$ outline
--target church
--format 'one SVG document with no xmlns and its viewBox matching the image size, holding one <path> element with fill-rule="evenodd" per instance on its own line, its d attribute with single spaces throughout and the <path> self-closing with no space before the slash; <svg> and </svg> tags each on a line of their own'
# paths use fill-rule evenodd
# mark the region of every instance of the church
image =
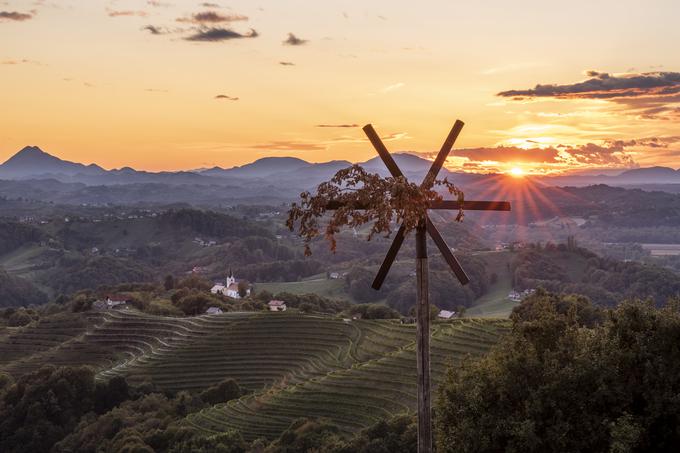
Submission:
<svg viewBox="0 0 680 453">
<path fill-rule="evenodd" d="M 233 274 L 230 267 L 227 278 L 224 282 L 216 282 L 215 284 L 211 289 L 211 294 L 220 294 L 232 298 L 236 299 L 240 299 L 241 297 L 239 294 L 238 288 L 239 280 L 236 279 Z M 250 295 L 250 286 L 249 284 L 246 290 L 246 297 Z"/>
</svg>

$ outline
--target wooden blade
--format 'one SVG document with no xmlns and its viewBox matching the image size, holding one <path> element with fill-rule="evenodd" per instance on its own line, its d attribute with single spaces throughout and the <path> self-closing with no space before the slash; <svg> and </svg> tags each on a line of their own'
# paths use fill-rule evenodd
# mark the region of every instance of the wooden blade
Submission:
<svg viewBox="0 0 680 453">
<path fill-rule="evenodd" d="M 379 290 L 383 283 L 390 269 L 405 238 L 405 228 L 403 224 L 397 232 L 381 266 L 372 284 L 372 288 Z"/>
<path fill-rule="evenodd" d="M 462 205 L 464 210 L 508 211 L 511 211 L 511 205 L 509 202 L 501 201 L 464 201 Z M 448 200 L 444 200 L 440 201 L 434 201 L 429 204 L 428 209 L 441 210 L 456 210 L 460 209 L 461 205 L 458 201 Z M 336 200 L 330 200 L 326 206 L 326 210 L 334 210 L 346 205 Z M 355 209 L 366 209 L 367 206 L 360 204 L 354 205 Z"/>
<path fill-rule="evenodd" d="M 371 124 L 368 124 L 363 127 L 363 130 L 374 147 L 385 164 L 390 173 L 394 177 L 404 176 L 394 160 Z"/>
<path fill-rule="evenodd" d="M 468 284 L 470 280 L 469 278 L 458 261 L 452 253 L 445 241 L 429 218 L 426 218 L 426 225 L 428 233 L 432 238 L 442 254 L 445 260 L 462 285 Z"/>
<path fill-rule="evenodd" d="M 509 202 L 501 201 L 463 201 L 462 208 L 465 210 L 479 210 L 502 211 L 511 211 L 511 206 Z M 440 201 L 432 201 L 427 209 L 444 210 L 457 210 L 461 208 L 461 203 L 451 200 L 444 200 Z"/>
<path fill-rule="evenodd" d="M 428 189 L 433 185 L 436 178 L 451 150 L 464 125 L 463 121 L 457 120 L 456 121 L 445 141 L 442 146 L 428 173 L 422 182 L 421 187 Z"/>
</svg>

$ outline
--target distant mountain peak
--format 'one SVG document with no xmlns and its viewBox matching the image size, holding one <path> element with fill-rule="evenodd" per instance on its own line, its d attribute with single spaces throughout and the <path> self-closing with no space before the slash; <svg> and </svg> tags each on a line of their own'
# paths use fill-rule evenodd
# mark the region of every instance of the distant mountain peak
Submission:
<svg viewBox="0 0 680 453">
<path fill-rule="evenodd" d="M 56 174 L 73 175 L 78 173 L 97 174 L 104 172 L 102 168 L 94 164 L 86 165 L 63 160 L 44 151 L 38 146 L 32 145 L 23 148 L 0 166 L 0 173 L 5 177 L 22 177 L 49 174 Z"/>
</svg>

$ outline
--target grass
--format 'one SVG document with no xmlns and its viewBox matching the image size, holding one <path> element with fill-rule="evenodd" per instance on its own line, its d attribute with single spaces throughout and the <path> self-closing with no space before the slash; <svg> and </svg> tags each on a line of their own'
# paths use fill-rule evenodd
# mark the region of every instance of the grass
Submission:
<svg viewBox="0 0 680 453">
<path fill-rule="evenodd" d="M 509 317 L 512 309 L 519 304 L 508 299 L 508 294 L 512 289 L 512 277 L 508 268 L 508 265 L 512 257 L 512 252 L 506 251 L 492 254 L 488 253 L 483 256 L 487 264 L 487 272 L 490 274 L 495 273 L 498 278 L 496 282 L 492 284 L 486 294 L 477 299 L 472 307 L 468 308 L 466 312 L 466 316 L 473 317 L 505 318 Z"/>
<path fill-rule="evenodd" d="M 296 282 L 280 282 L 256 283 L 256 291 L 266 290 L 273 294 L 284 292 L 295 294 L 303 294 L 312 293 L 324 297 L 336 299 L 343 299 L 355 303 L 354 299 L 347 293 L 344 279 L 327 279 L 325 275 L 311 279 L 307 279 Z"/>
</svg>

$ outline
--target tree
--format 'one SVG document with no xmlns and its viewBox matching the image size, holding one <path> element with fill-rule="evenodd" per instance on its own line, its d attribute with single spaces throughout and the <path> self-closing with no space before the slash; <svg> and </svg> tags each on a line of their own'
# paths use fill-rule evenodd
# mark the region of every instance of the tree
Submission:
<svg viewBox="0 0 680 453">
<path fill-rule="evenodd" d="M 239 297 L 243 298 L 247 296 L 248 294 L 249 284 L 248 282 L 244 280 L 240 280 L 237 285 L 238 293 Z"/>
<path fill-rule="evenodd" d="M 680 314 L 675 307 L 656 309 L 650 303 L 626 302 L 602 318 L 594 317 L 583 299 L 540 293 L 523 303 L 513 316 L 513 326 L 510 336 L 487 356 L 478 361 L 467 360 L 455 368 L 450 368 L 444 381 L 440 386 L 437 404 L 437 441 L 440 452 L 507 452 L 675 451 L 680 443 L 680 401 L 672 396 L 680 393 Z"/>
<path fill-rule="evenodd" d="M 175 288 L 175 280 L 173 276 L 171 275 L 167 275 L 164 280 L 164 287 L 166 291 L 168 291 Z"/>
<path fill-rule="evenodd" d="M 369 173 L 358 164 L 336 172 L 331 180 L 320 184 L 315 195 L 308 192 L 302 192 L 300 203 L 293 203 L 288 213 L 287 226 L 292 232 L 296 230 L 305 242 L 305 255 L 311 255 L 310 242 L 321 234 L 319 220 L 327 214 L 328 206 L 335 202 L 340 207 L 334 210 L 324 230 L 324 236 L 330 242 L 331 250 L 335 251 L 337 243 L 335 237 L 342 227 L 359 227 L 368 223 L 372 223 L 368 236 L 368 241 L 376 234 L 390 234 L 392 221 L 403 224 L 407 233 L 415 229 L 425 216 L 429 204 L 433 201 L 442 201 L 442 196 L 433 187 L 442 185 L 452 194 L 456 195 L 460 203 L 464 200 L 464 193 L 446 179 L 433 181 L 434 186 L 426 187 L 409 182 L 403 176 L 382 178 L 381 175 Z M 456 219 L 461 222 L 463 216 L 462 207 Z"/>
</svg>

